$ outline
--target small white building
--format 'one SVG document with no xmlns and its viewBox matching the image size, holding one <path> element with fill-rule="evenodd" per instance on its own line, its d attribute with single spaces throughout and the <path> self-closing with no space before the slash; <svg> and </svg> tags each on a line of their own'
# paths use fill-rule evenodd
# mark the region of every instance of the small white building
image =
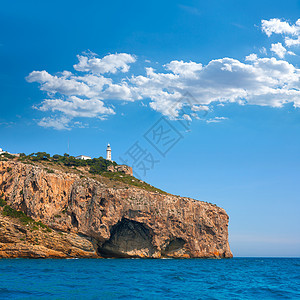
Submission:
<svg viewBox="0 0 300 300">
<path fill-rule="evenodd" d="M 82 160 L 87 160 L 91 159 L 91 157 L 83 155 L 80 155 L 74 158 Z"/>
<path fill-rule="evenodd" d="M 111 156 L 111 148 L 110 144 L 107 145 L 106 154 L 106 160 L 112 161 Z"/>
<path fill-rule="evenodd" d="M 0 149 L 0 154 L 7 153 L 5 150 L 4 152 L 2 148 L 1 148 Z"/>
</svg>

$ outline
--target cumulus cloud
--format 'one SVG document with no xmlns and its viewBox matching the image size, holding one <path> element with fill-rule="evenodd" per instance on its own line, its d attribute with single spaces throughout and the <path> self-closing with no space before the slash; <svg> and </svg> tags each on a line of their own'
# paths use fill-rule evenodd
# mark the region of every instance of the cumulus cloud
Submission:
<svg viewBox="0 0 300 300">
<path fill-rule="evenodd" d="M 194 77 L 195 73 L 202 70 L 202 64 L 196 63 L 194 62 L 172 61 L 171 62 L 165 65 L 164 67 L 168 70 L 172 71 L 175 75 L 176 74 L 186 77 Z"/>
<path fill-rule="evenodd" d="M 287 21 L 283 21 L 277 18 L 273 18 L 275 19 L 266 20 L 262 20 L 262 31 L 269 37 L 273 34 L 279 34 L 283 36 L 284 38 L 285 44 L 288 48 L 289 47 L 300 45 L 300 19 L 299 19 L 294 23 L 296 24 L 291 24 Z M 295 54 L 291 52 L 290 54 Z"/>
<path fill-rule="evenodd" d="M 156 72 L 152 69 L 148 71 L 146 76 L 136 76 L 131 79 L 132 83 L 142 97 L 152 99 L 150 106 L 167 116 L 176 116 L 181 106 L 174 107 L 174 102 L 179 104 L 185 91 L 189 91 L 193 96 L 193 104 L 204 105 L 206 106 L 215 102 L 223 103 L 230 102 L 243 103 L 259 105 L 267 105 L 275 107 L 279 107 L 288 102 L 294 102 L 295 106 L 299 105 L 299 101 L 300 93 L 299 88 L 300 70 L 285 61 L 274 58 L 259 58 L 253 54 L 246 58 L 247 63 L 231 58 L 225 58 L 210 61 L 207 65 L 197 64 L 186 63 L 179 61 L 174 61 L 164 66 L 166 70 L 172 70 L 172 72 L 162 73 Z M 176 66 L 176 68 L 170 68 L 169 65 Z M 174 108 L 175 112 L 169 109 Z"/>
<path fill-rule="evenodd" d="M 287 47 L 288 45 L 288 47 L 300 45 L 300 36 L 297 36 L 299 37 L 295 39 L 288 37 L 285 38 L 285 43 Z"/>
<path fill-rule="evenodd" d="M 81 99 L 75 96 L 70 96 L 67 100 L 57 99 L 47 99 L 43 101 L 41 105 L 36 108 L 42 111 L 50 111 L 54 112 L 56 111 L 64 113 L 67 116 L 72 118 L 77 117 L 83 117 L 94 118 L 100 116 L 107 115 L 111 115 L 116 114 L 112 108 L 105 107 L 103 102 L 97 99 Z"/>
<path fill-rule="evenodd" d="M 96 91 L 92 87 L 92 86 L 87 83 L 87 78 L 84 80 L 77 78 L 73 76 L 69 76 L 69 78 L 63 75 L 59 76 L 54 76 L 48 73 L 48 72 L 44 70 L 42 71 L 34 71 L 29 74 L 26 78 L 28 82 L 36 82 L 41 83 L 40 90 L 55 94 L 56 93 L 67 95 L 77 95 L 91 97 L 95 96 Z M 100 87 L 104 85 L 104 81 L 101 85 L 97 85 L 97 91 L 102 90 Z M 97 79 L 100 81 L 100 78 Z"/>
<path fill-rule="evenodd" d="M 272 44 L 271 51 L 280 58 L 270 57 L 258 57 L 258 54 L 253 53 L 247 56 L 244 61 L 226 57 L 212 60 L 205 64 L 199 62 L 176 60 L 171 61 L 161 66 L 159 71 L 151 67 L 145 67 L 145 72 L 137 74 L 128 73 L 131 65 L 137 60 L 134 55 L 124 53 L 112 54 L 99 58 L 93 53 L 78 55 L 78 63 L 74 65 L 75 72 L 65 71 L 51 75 L 45 70 L 32 72 L 25 78 L 29 82 L 35 82 L 39 84 L 39 88 L 47 94 L 44 100 L 34 107 L 42 112 L 54 114 L 39 121 L 40 126 L 58 129 L 70 129 L 75 123 L 74 118 L 96 118 L 104 120 L 109 116 L 114 115 L 116 109 L 108 103 L 112 100 L 120 100 L 120 105 L 129 101 L 149 100 L 149 107 L 172 119 L 182 118 L 189 121 L 193 118 L 200 119 L 210 111 L 214 105 L 226 105 L 226 103 L 236 103 L 244 105 L 254 105 L 280 107 L 287 103 L 292 103 L 296 107 L 300 107 L 300 69 L 283 59 L 288 54 L 293 54 L 279 42 Z M 294 37 L 298 34 L 299 20 L 293 25 L 278 19 L 262 22 L 263 31 L 269 36 L 274 33 L 279 34 L 289 34 Z M 208 119 L 208 123 L 224 121 L 224 117 Z M 189 112 L 184 112 L 187 106 L 189 106 Z M 267 52 L 263 50 L 260 55 Z M 185 96 L 188 91 L 190 96 Z"/>
<path fill-rule="evenodd" d="M 191 110 L 195 112 L 200 111 L 209 111 L 209 107 L 208 106 L 200 105 L 192 105 L 191 108 Z"/>
<path fill-rule="evenodd" d="M 254 61 L 258 59 L 258 58 L 257 54 L 252 53 L 252 54 L 249 55 L 245 57 L 245 60 L 248 61 Z"/>
<path fill-rule="evenodd" d="M 287 51 L 282 45 L 279 41 L 278 43 L 274 44 L 271 45 L 271 49 L 270 50 L 276 54 L 279 58 L 284 58 L 285 55 Z"/>
<path fill-rule="evenodd" d="M 115 73 L 119 70 L 122 74 L 129 70 L 129 63 L 135 62 L 134 56 L 125 53 L 108 55 L 101 59 L 94 57 L 89 52 L 86 56 L 78 55 L 79 63 L 74 66 L 75 70 L 82 72 L 76 75 L 69 71 L 65 71 L 52 75 L 45 71 L 33 71 L 25 78 L 29 82 L 36 82 L 40 84 L 40 91 L 47 92 L 48 98 L 42 101 L 40 105 L 34 107 L 44 112 L 48 111 L 60 113 L 65 117 L 43 118 L 38 124 L 44 127 L 51 127 L 57 129 L 67 129 L 69 124 L 73 118 L 80 117 L 106 119 L 108 115 L 116 114 L 112 108 L 105 106 L 103 101 L 108 99 L 134 101 L 138 98 L 133 89 L 129 89 L 127 81 L 114 82 L 110 77 L 105 77 L 100 73 Z"/>
<path fill-rule="evenodd" d="M 123 53 L 118 54 L 112 54 L 105 56 L 101 59 L 96 57 L 89 57 L 81 55 L 77 56 L 79 63 L 74 65 L 74 69 L 78 71 L 85 72 L 90 72 L 95 74 L 114 73 L 120 71 L 124 73 L 129 71 L 129 64 L 134 63 L 136 60 L 134 56 L 129 54 Z"/>
<path fill-rule="evenodd" d="M 274 19 L 267 20 L 263 20 L 261 21 L 262 27 L 262 31 L 266 33 L 269 38 L 273 33 L 277 34 L 294 35 L 299 35 L 300 31 L 300 19 L 298 19 L 294 25 L 290 25 L 287 21 L 283 21 L 277 18 L 272 18 Z"/>
<path fill-rule="evenodd" d="M 58 130 L 70 130 L 69 121 L 70 123 L 70 118 L 64 117 L 66 116 L 62 116 L 60 117 L 45 117 L 38 121 L 38 125 L 45 128 L 52 128 Z"/>
</svg>

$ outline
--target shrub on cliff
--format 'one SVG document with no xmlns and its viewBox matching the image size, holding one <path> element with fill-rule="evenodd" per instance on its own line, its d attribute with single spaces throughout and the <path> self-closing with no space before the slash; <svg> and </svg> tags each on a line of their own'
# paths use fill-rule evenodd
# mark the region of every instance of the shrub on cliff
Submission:
<svg viewBox="0 0 300 300">
<path fill-rule="evenodd" d="M 76 159 L 75 157 L 68 154 L 60 155 L 56 154 L 51 157 L 51 155 L 45 152 L 36 152 L 38 153 L 33 153 L 27 156 L 23 154 L 19 159 L 24 162 L 30 163 L 30 161 L 38 162 L 47 161 L 54 163 L 62 164 L 68 167 L 90 167 L 90 172 L 93 174 L 100 174 L 105 171 L 107 171 L 107 167 L 110 165 L 117 165 L 117 163 L 113 162 L 107 160 L 102 157 L 90 159 L 91 160 L 86 160 Z"/>
<path fill-rule="evenodd" d="M 8 153 L 4 153 L 0 154 L 0 156 L 10 159 L 16 158 L 15 157 L 15 156 Z"/>
<path fill-rule="evenodd" d="M 40 227 L 44 229 L 48 232 L 51 232 L 51 230 L 48 226 L 44 224 L 40 221 L 37 222 L 33 219 L 25 214 L 24 212 L 20 211 L 17 210 L 6 204 L 6 201 L 2 200 L 5 202 L 4 207 L 2 212 L 3 216 L 7 216 L 12 218 L 19 219 L 19 221 L 25 225 L 30 224 L 34 225 L 32 229 L 38 229 L 38 227 Z"/>
<path fill-rule="evenodd" d="M 8 205 L 5 205 L 2 212 L 4 216 L 8 216 L 13 218 L 17 218 L 18 219 L 24 224 L 34 223 L 35 221 L 30 217 L 29 217 L 21 211 L 18 211 L 14 209 Z"/>
<path fill-rule="evenodd" d="M 30 155 L 33 161 L 38 161 L 49 160 L 50 158 L 50 154 L 49 154 L 45 152 L 36 152 L 38 153 L 34 153 Z"/>
<path fill-rule="evenodd" d="M 2 195 L 0 197 L 0 206 L 3 207 L 7 204 L 5 200 L 3 199 L 4 195 L 2 192 Z"/>
<path fill-rule="evenodd" d="M 114 165 L 118 165 L 115 163 L 107 160 L 102 157 L 98 157 L 100 158 L 95 158 L 91 160 L 88 160 L 86 161 L 87 163 L 90 167 L 90 173 L 95 174 L 100 174 L 106 171 L 108 166 L 113 164 Z"/>
<path fill-rule="evenodd" d="M 153 192 L 159 192 L 157 193 L 167 194 L 166 192 L 154 187 L 149 184 L 134 177 L 123 173 L 121 172 L 103 172 L 101 175 L 110 179 L 111 180 L 119 181 L 129 185 L 139 187 L 146 190 Z"/>
</svg>

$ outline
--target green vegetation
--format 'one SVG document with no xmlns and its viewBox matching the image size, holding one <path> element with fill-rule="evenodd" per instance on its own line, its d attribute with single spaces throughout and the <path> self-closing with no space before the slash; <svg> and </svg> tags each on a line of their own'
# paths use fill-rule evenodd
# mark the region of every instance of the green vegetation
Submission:
<svg viewBox="0 0 300 300">
<path fill-rule="evenodd" d="M 29 217 L 21 211 L 18 211 L 14 209 L 8 205 L 5 205 L 3 209 L 2 215 L 7 216 L 18 219 L 25 225 L 29 224 L 30 223 L 35 223 L 35 221 L 30 217 Z"/>
<path fill-rule="evenodd" d="M 35 221 L 30 217 L 21 211 L 16 210 L 10 206 L 6 204 L 7 203 L 3 200 L 5 203 L 4 207 L 2 212 L 3 216 L 6 216 L 17 219 L 24 225 L 33 225 L 32 230 L 39 230 L 37 229 L 41 228 L 45 229 L 47 232 L 51 232 L 51 229 L 40 221 L 37 222 Z"/>
<path fill-rule="evenodd" d="M 49 160 L 51 156 L 49 156 L 51 155 L 45 152 L 36 152 L 38 153 L 34 153 L 30 154 L 30 156 L 33 162 L 34 161 L 43 161 L 43 160 L 45 161 Z"/>
<path fill-rule="evenodd" d="M 40 221 L 36 222 L 35 223 L 35 224 L 45 229 L 46 228 L 48 227 Z"/>
<path fill-rule="evenodd" d="M 10 159 L 16 158 L 15 157 L 15 156 L 8 153 L 2 153 L 1 155 L 0 153 L 0 157 L 4 157 Z"/>
<path fill-rule="evenodd" d="M 0 197 L 0 207 L 5 207 L 3 206 L 7 205 L 7 202 L 3 199 L 4 195 L 2 192 L 2 195 Z"/>
<path fill-rule="evenodd" d="M 122 182 L 126 184 L 131 185 L 144 189 L 148 191 L 154 192 L 158 192 L 163 194 L 167 194 L 167 193 L 159 189 L 152 186 L 147 183 L 140 180 L 132 176 L 119 172 L 103 172 L 101 175 L 105 177 L 109 178 L 112 180 L 114 180 Z M 124 187 L 127 188 L 129 187 Z"/>
<path fill-rule="evenodd" d="M 6 201 L 4 199 L 4 194 L 2 193 L 0 197 L 0 207 L 3 207 L 2 214 L 4 216 L 6 216 L 17 219 L 22 223 L 26 225 L 30 224 L 33 225 L 32 230 L 37 230 L 40 228 L 46 229 L 44 230 L 51 233 L 51 229 L 40 221 L 37 222 L 27 215 L 21 211 L 19 211 L 15 209 L 8 205 Z M 23 194 L 23 191 L 21 191 L 20 194 Z"/>
<path fill-rule="evenodd" d="M 90 174 L 100 174 L 103 172 L 107 171 L 107 167 L 110 165 L 118 165 L 114 162 L 108 161 L 102 157 L 90 159 L 91 160 L 81 160 L 67 154 L 61 155 L 56 154 L 51 157 L 49 153 L 43 152 L 36 152 L 38 153 L 33 153 L 27 156 L 24 154 L 20 155 L 19 160 L 26 163 L 33 162 L 48 162 L 54 164 L 63 165 L 67 167 L 74 167 L 72 168 L 81 167 L 89 167 Z M 53 173 L 55 171 L 48 169 L 45 170 L 49 173 Z"/>
</svg>

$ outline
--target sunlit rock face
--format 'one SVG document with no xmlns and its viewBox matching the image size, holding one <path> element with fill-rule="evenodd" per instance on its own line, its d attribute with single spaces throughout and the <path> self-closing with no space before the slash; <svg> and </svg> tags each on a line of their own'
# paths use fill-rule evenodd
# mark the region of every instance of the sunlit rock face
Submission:
<svg viewBox="0 0 300 300">
<path fill-rule="evenodd" d="M 10 206 L 25 213 L 36 221 L 40 221 L 49 226 L 54 231 L 50 234 L 60 233 L 49 248 L 43 244 L 43 257 L 66 257 L 70 251 L 71 256 L 86 257 L 162 258 L 166 257 L 175 258 L 228 258 L 232 257 L 228 241 L 228 216 L 224 209 L 208 203 L 188 198 L 159 193 L 151 192 L 135 187 L 116 182 L 113 186 L 103 181 L 55 170 L 51 172 L 43 167 L 12 161 L 0 161 L 0 196 L 3 192 L 5 199 Z M 0 234 L 0 242 L 3 248 L 0 257 L 10 256 L 3 247 L 7 245 L 8 233 L 5 238 Z M 61 251 L 59 235 L 68 239 L 69 251 Z M 10 244 L 11 247 L 19 243 L 17 236 Z M 9 227 L 9 221 L 6 217 L 5 224 Z M 18 256 L 16 250 L 13 257 Z M 26 248 L 31 248 L 29 243 Z"/>
</svg>

